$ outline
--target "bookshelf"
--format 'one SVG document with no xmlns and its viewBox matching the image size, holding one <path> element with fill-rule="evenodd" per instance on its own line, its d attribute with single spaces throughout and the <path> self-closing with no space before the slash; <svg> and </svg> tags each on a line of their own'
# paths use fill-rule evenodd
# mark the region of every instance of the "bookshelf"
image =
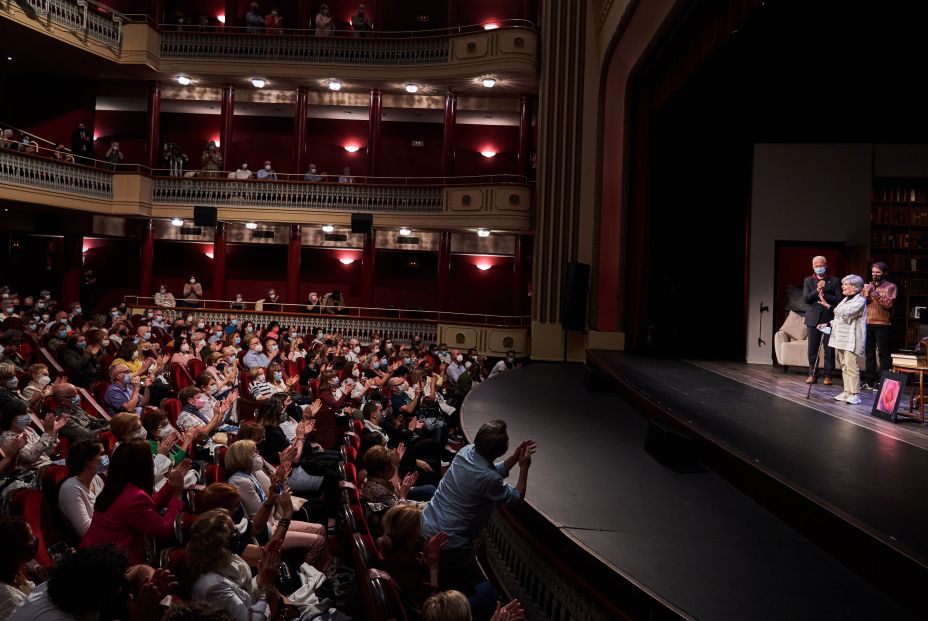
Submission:
<svg viewBox="0 0 928 621">
<path fill-rule="evenodd" d="M 875 179 L 873 186 L 871 205 L 870 249 L 871 262 L 884 261 L 892 268 L 888 279 L 898 286 L 898 294 L 892 319 L 893 324 L 892 347 L 896 349 L 906 346 L 913 346 L 917 341 L 920 320 L 914 317 L 916 307 L 928 307 L 928 179 Z"/>
</svg>

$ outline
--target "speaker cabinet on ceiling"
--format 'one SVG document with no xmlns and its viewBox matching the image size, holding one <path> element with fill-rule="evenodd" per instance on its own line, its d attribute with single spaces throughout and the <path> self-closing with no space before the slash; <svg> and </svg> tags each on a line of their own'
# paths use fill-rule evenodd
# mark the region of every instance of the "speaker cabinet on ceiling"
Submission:
<svg viewBox="0 0 928 621">
<path fill-rule="evenodd" d="M 213 207 L 194 207 L 194 222 L 195 226 L 217 227 L 217 209 Z"/>
<path fill-rule="evenodd" d="M 567 267 L 563 284 L 561 311 L 561 324 L 564 329 L 570 331 L 586 331 L 588 289 L 590 274 L 590 265 L 577 262 L 569 262 Z"/>
<path fill-rule="evenodd" d="M 353 213 L 351 217 L 351 233 L 356 234 L 365 234 L 369 235 L 373 233 L 373 214 Z"/>
</svg>

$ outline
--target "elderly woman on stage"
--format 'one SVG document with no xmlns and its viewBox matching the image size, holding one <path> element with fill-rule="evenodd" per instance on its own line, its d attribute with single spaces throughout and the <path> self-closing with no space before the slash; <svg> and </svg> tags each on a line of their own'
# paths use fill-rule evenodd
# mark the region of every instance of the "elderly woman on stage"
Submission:
<svg viewBox="0 0 928 621">
<path fill-rule="evenodd" d="M 834 318 L 831 322 L 831 333 L 828 345 L 835 349 L 837 361 L 842 371 L 844 391 L 834 398 L 838 401 L 844 401 L 852 405 L 862 403 L 859 394 L 859 363 L 865 352 L 866 332 L 866 300 L 861 293 L 864 286 L 864 280 L 858 275 L 847 275 L 841 281 L 841 292 L 846 297 L 833 308 Z"/>
</svg>

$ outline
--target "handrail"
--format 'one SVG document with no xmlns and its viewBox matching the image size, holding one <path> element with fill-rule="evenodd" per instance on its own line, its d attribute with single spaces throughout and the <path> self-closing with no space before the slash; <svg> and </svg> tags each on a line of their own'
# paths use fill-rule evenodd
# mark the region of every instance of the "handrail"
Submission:
<svg viewBox="0 0 928 621">
<path fill-rule="evenodd" d="M 22 154 L 6 149 L 0 149 L 0 182 L 9 182 L 32 187 L 56 191 L 63 191 L 73 194 L 96 198 L 113 199 L 113 174 L 84 166 L 69 164 L 29 154 Z"/>
<path fill-rule="evenodd" d="M 238 315 L 249 313 L 261 316 L 287 315 L 316 320 L 342 320 L 413 321 L 430 324 L 445 323 L 472 325 L 487 327 L 525 327 L 530 325 L 531 317 L 526 315 L 504 315 L 425 310 L 419 309 L 401 309 L 385 307 L 365 307 L 361 306 L 343 307 L 346 312 L 342 314 L 324 313 L 309 313 L 304 310 L 307 303 L 278 303 L 263 301 L 263 306 L 273 306 L 281 310 L 256 310 L 257 302 L 249 301 L 238 302 L 234 300 L 199 299 L 196 307 L 168 307 L 157 305 L 153 296 L 125 295 L 123 299 L 128 306 L 151 308 L 161 310 L 177 310 L 188 311 L 194 315 L 198 312 L 210 312 L 228 315 Z M 232 308 L 231 304 L 242 304 L 244 308 Z"/>
<path fill-rule="evenodd" d="M 191 32 L 215 34 L 257 34 L 271 36 L 286 35 L 322 37 L 331 36 L 347 38 L 378 38 L 401 39 L 437 37 L 445 37 L 458 34 L 482 32 L 499 29 L 514 28 L 537 31 L 535 24 L 529 20 L 517 19 L 493 20 L 496 27 L 488 29 L 485 24 L 473 24 L 440 28 L 416 30 L 377 30 L 362 32 L 351 30 L 333 30 L 330 35 L 317 35 L 315 28 L 285 28 L 269 31 L 255 31 L 254 27 L 229 25 L 227 16 L 225 24 L 192 24 L 160 23 L 156 26 L 159 31 Z"/>
</svg>

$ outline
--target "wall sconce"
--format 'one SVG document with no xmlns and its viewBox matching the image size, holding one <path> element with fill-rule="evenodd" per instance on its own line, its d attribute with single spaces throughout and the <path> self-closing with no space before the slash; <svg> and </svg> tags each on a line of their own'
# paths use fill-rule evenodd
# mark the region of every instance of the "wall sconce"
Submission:
<svg viewBox="0 0 928 621">
<path fill-rule="evenodd" d="M 344 265 L 350 265 L 354 263 L 356 259 L 344 257 L 346 258 L 340 258 L 338 261 Z"/>
<path fill-rule="evenodd" d="M 484 29 L 484 30 L 488 31 L 490 30 L 494 30 L 499 28 L 499 24 L 495 22 L 490 22 L 483 25 Z"/>
<path fill-rule="evenodd" d="M 481 228 L 477 230 L 477 233 L 478 237 L 485 238 L 490 236 L 490 230 L 482 228 Z"/>
<path fill-rule="evenodd" d="M 212 252 L 205 252 L 204 254 L 210 259 L 214 259 L 214 253 Z"/>
<path fill-rule="evenodd" d="M 481 84 L 486 88 L 492 88 L 494 87 L 496 83 L 496 79 L 495 79 L 491 77 L 486 77 L 481 79 Z"/>
<path fill-rule="evenodd" d="M 218 22 L 224 25 L 226 22 L 226 16 L 224 15 L 217 15 L 216 18 Z"/>
<path fill-rule="evenodd" d="M 328 89 L 334 91 L 339 91 L 342 87 L 342 85 L 338 80 L 332 79 L 328 81 Z"/>
<path fill-rule="evenodd" d="M 484 263 L 480 263 L 475 265 L 476 268 L 481 271 L 485 271 L 489 270 L 492 266 L 489 264 Z"/>
<path fill-rule="evenodd" d="M 360 147 L 356 145 L 347 145 L 345 146 L 344 147 L 345 151 L 352 153 L 359 151 Z"/>
<path fill-rule="evenodd" d="M 399 229 L 399 234 L 404 237 L 410 236 L 412 232 L 409 228 L 404 227 Z"/>
<path fill-rule="evenodd" d="M 176 77 L 176 81 L 182 86 L 187 86 L 192 83 L 191 79 L 188 75 L 181 74 Z"/>
<path fill-rule="evenodd" d="M 260 78 L 256 77 L 251 79 L 251 82 L 255 88 L 261 89 L 265 86 L 267 82 L 264 78 Z"/>
<path fill-rule="evenodd" d="M 180 227 L 184 225 L 184 220 L 179 218 L 175 218 L 171 219 L 171 224 L 176 227 Z"/>
<path fill-rule="evenodd" d="M 323 233 L 327 234 L 331 234 L 334 230 L 334 226 L 329 224 L 321 226 Z"/>
<path fill-rule="evenodd" d="M 479 153 L 486 158 L 493 158 L 497 154 L 495 151 L 489 150 L 483 150 Z"/>
</svg>

